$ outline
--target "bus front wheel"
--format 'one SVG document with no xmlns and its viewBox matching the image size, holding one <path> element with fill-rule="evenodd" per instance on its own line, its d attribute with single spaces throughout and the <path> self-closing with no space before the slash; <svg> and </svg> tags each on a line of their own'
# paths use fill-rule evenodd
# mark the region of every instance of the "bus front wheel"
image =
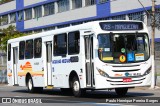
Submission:
<svg viewBox="0 0 160 106">
<path fill-rule="evenodd" d="M 115 88 L 116 94 L 119 96 L 125 96 L 128 90 L 128 88 Z"/>
<path fill-rule="evenodd" d="M 80 88 L 80 83 L 77 77 L 74 77 L 72 81 L 72 87 L 73 93 L 75 97 L 80 97 L 84 95 L 85 91 L 85 90 Z"/>
</svg>

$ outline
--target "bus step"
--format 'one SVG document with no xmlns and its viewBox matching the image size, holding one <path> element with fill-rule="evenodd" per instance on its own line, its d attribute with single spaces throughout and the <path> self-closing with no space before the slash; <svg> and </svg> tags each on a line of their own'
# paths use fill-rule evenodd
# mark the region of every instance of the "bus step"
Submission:
<svg viewBox="0 0 160 106">
<path fill-rule="evenodd" d="M 49 85 L 45 87 L 48 89 L 53 89 L 54 88 L 53 85 Z"/>
</svg>

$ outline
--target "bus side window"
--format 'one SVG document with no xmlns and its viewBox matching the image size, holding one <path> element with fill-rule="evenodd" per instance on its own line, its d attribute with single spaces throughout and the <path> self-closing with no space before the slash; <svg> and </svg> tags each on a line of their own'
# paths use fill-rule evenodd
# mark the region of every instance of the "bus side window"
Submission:
<svg viewBox="0 0 160 106">
<path fill-rule="evenodd" d="M 30 59 L 33 58 L 33 40 L 28 40 L 26 41 L 25 50 L 25 57 L 26 59 Z"/>
<path fill-rule="evenodd" d="M 80 35 L 79 31 L 74 31 L 76 32 L 70 32 L 68 35 L 68 54 L 70 55 L 75 54 L 79 54 L 79 49 L 80 49 L 79 45 L 80 41 Z"/>
<path fill-rule="evenodd" d="M 24 58 L 25 46 L 25 41 L 21 41 L 19 44 L 19 60 L 23 60 Z"/>
<path fill-rule="evenodd" d="M 55 56 L 61 56 L 66 55 L 67 51 L 67 34 L 65 33 L 63 34 L 59 34 L 54 36 L 54 53 L 53 51 L 54 55 Z"/>
<path fill-rule="evenodd" d="M 40 38 L 36 38 L 38 39 L 34 39 L 34 58 L 40 58 L 42 53 L 42 39 Z"/>
<path fill-rule="evenodd" d="M 8 61 L 12 60 L 11 59 L 11 44 L 8 44 Z"/>
</svg>

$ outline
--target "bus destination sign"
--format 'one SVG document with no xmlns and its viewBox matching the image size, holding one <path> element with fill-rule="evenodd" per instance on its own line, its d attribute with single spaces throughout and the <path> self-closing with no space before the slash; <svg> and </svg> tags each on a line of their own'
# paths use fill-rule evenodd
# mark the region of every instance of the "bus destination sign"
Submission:
<svg viewBox="0 0 160 106">
<path fill-rule="evenodd" d="M 129 30 L 142 30 L 143 28 L 143 24 L 140 22 L 102 22 L 101 21 L 100 26 L 102 30 L 112 31 L 116 31 Z"/>
</svg>

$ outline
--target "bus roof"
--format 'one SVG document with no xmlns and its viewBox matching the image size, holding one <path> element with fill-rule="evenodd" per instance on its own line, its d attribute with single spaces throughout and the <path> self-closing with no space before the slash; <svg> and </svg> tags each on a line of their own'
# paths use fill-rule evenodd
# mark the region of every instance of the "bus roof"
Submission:
<svg viewBox="0 0 160 106">
<path fill-rule="evenodd" d="M 26 36 L 24 36 L 8 40 L 8 43 L 11 43 L 23 40 L 32 39 L 40 37 L 42 37 L 50 35 L 58 34 L 68 32 L 80 30 L 90 30 L 94 28 L 97 23 L 99 25 L 100 22 L 139 22 L 143 23 L 143 27 L 144 25 L 145 24 L 141 21 L 133 20 L 104 20 L 102 21 L 94 21 L 81 24 L 73 26 L 71 26 L 63 28 L 53 30 L 39 33 L 33 34 Z"/>
</svg>

